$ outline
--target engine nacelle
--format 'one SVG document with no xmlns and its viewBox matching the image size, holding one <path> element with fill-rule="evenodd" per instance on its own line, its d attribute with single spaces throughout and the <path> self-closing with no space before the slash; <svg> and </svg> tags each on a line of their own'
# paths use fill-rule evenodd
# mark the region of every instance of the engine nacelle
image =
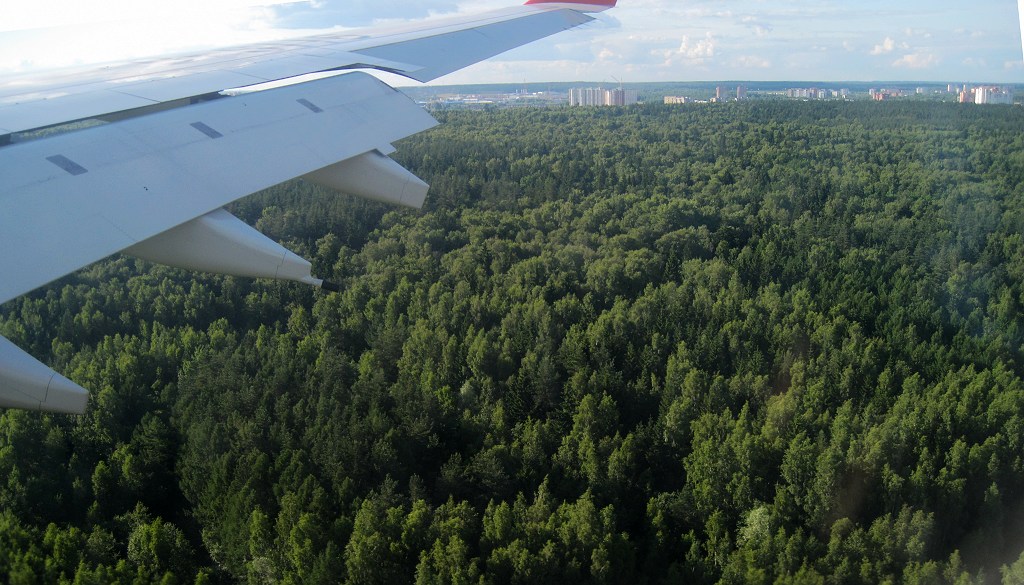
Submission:
<svg viewBox="0 0 1024 585">
<path fill-rule="evenodd" d="M 311 276 L 311 263 L 298 256 L 223 209 L 219 209 L 123 250 L 127 254 L 150 261 L 180 268 L 245 277 L 283 279 L 296 281 L 336 291 L 335 286 Z"/>
<path fill-rule="evenodd" d="M 5 338 L 0 337 L 0 407 L 20 408 L 29 410 L 76 414 L 84 414 L 88 400 L 88 391 L 52 370 L 23 351 Z"/>
<path fill-rule="evenodd" d="M 423 181 L 377 149 L 359 156 L 339 162 L 303 176 L 308 181 L 346 193 L 377 201 L 397 204 L 418 209 L 423 206 L 429 186 Z"/>
</svg>

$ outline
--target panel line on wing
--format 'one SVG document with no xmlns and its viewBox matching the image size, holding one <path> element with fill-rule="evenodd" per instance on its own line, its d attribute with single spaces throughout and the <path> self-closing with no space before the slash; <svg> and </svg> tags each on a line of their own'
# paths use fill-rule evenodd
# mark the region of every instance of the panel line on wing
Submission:
<svg viewBox="0 0 1024 585">
<path fill-rule="evenodd" d="M 70 174 L 74 176 L 82 175 L 89 171 L 85 168 L 63 155 L 55 155 L 46 157 L 47 160 Z"/>
</svg>

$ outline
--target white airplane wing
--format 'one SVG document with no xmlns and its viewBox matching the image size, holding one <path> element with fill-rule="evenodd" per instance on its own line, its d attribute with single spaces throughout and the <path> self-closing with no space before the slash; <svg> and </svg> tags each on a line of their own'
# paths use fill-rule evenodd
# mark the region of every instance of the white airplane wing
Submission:
<svg viewBox="0 0 1024 585">
<path fill-rule="evenodd" d="M 391 143 L 437 124 L 429 114 L 394 89 L 364 72 L 350 72 L 253 92 L 244 88 L 316 73 L 375 68 L 425 82 L 523 44 L 590 21 L 589 14 L 614 6 L 616 0 L 530 0 L 525 6 L 363 34 L 324 35 L 106 67 L 0 80 L 0 251 L 0 304 L 119 251 L 170 265 L 242 276 L 282 278 L 331 287 L 310 274 L 309 264 L 223 210 L 223 205 L 296 176 L 364 197 L 420 208 L 428 186 L 389 158 Z M 0 406 L 70 413 L 85 412 L 87 392 L 0 337 Z"/>
</svg>

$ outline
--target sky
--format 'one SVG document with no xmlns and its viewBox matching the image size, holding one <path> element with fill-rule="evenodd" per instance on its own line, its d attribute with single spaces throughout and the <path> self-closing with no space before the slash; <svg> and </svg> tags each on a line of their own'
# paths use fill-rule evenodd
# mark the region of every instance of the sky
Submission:
<svg viewBox="0 0 1024 585">
<path fill-rule="evenodd" d="M 1024 0 L 798 0 L 785 2 L 761 0 L 620 0 L 617 7 L 599 16 L 596 22 L 516 50 L 437 80 L 435 84 L 573 81 L 614 82 L 731 80 L 910 81 L 1024 83 L 1019 6 L 1024 9 Z M 319 32 L 390 24 L 396 21 L 475 12 L 514 5 L 516 0 L 146 0 L 5 0 L 0 16 L 0 75 L 277 39 Z"/>
</svg>

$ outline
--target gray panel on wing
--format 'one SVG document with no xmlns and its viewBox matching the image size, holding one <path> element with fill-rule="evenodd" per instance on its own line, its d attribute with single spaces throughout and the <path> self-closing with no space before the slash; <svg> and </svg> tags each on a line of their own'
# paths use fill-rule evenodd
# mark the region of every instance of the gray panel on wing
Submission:
<svg viewBox="0 0 1024 585">
<path fill-rule="evenodd" d="M 0 249 L 7 252 L 0 259 L 0 302 L 4 302 L 81 267 L 183 223 L 251 193 L 369 151 L 436 125 L 432 117 L 403 95 L 367 74 L 355 73 L 193 105 L 89 129 L 7 146 L 0 160 L 0 174 L 6 181 L 0 197 Z M 196 122 L 222 135 L 216 139 L 196 128 Z M 323 110 L 317 114 L 298 102 L 303 98 Z M 84 173 L 73 174 L 66 169 L 83 169 Z"/>
</svg>

